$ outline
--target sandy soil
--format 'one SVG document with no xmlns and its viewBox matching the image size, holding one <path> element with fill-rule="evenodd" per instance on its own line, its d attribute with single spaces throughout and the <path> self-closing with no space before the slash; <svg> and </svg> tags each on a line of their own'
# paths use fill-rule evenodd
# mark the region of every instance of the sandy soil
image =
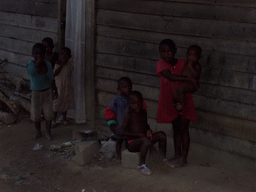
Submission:
<svg viewBox="0 0 256 192">
<path fill-rule="evenodd" d="M 59 126 L 51 131 L 54 137 L 54 141 L 48 141 L 43 137 L 36 141 L 30 140 L 34 132 L 34 128 L 29 119 L 24 119 L 14 125 L 8 126 L 1 123 L 0 128 L 0 192 L 12 192 L 16 191 L 23 192 L 53 192 L 57 191 L 64 192 L 135 192 L 139 191 L 156 192 L 203 192 L 207 191 L 212 192 L 251 192 L 256 191 L 255 173 L 248 170 L 235 170 L 231 167 L 212 166 L 206 163 L 200 163 L 190 160 L 189 165 L 186 167 L 169 170 L 168 172 L 163 173 L 155 171 L 151 176 L 145 176 L 133 169 L 126 169 L 113 161 L 101 160 L 103 161 L 93 161 L 89 164 L 85 166 L 77 166 L 72 160 L 72 154 L 68 152 L 57 153 L 48 149 L 53 144 L 58 145 L 71 140 L 73 130 L 84 128 L 83 125 L 79 125 Z M 36 150 L 32 150 L 37 143 L 42 146 L 42 149 Z"/>
</svg>

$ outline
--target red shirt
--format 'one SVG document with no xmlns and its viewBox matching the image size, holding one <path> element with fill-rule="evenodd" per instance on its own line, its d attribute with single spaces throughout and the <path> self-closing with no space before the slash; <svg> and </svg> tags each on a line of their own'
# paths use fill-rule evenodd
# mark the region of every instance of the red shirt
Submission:
<svg viewBox="0 0 256 192">
<path fill-rule="evenodd" d="M 176 110 L 173 104 L 172 94 L 173 90 L 173 83 L 176 83 L 177 87 L 183 82 L 177 82 L 169 81 L 168 79 L 161 75 L 162 71 L 167 69 L 171 71 L 171 73 L 177 75 L 181 75 L 184 66 L 186 62 L 185 60 L 179 59 L 178 59 L 176 64 L 173 66 L 165 61 L 161 60 L 157 62 L 157 76 L 161 76 L 161 83 L 160 88 L 159 99 L 157 117 L 157 122 L 160 123 L 170 123 L 179 116 L 180 113 Z M 182 116 L 192 121 L 196 120 L 196 116 L 194 104 L 193 99 L 191 93 L 186 93 L 186 98 L 187 104 L 185 108 L 184 108 L 182 112 Z"/>
</svg>

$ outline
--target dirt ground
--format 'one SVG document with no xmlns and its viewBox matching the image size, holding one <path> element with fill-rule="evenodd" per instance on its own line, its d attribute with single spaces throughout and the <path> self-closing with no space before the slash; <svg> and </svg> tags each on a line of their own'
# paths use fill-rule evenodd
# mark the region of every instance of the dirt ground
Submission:
<svg viewBox="0 0 256 192">
<path fill-rule="evenodd" d="M 84 125 L 74 125 L 64 126 L 60 125 L 52 130 L 54 141 L 48 141 L 43 137 L 36 141 L 30 140 L 34 133 L 34 129 L 33 125 L 29 119 L 25 119 L 13 125 L 8 126 L 3 124 L 0 125 L 0 192 L 12 192 L 16 191 L 23 192 L 53 192 L 57 191 L 64 192 L 133 192 L 141 191 L 154 192 L 230 192 L 251 192 L 256 191 L 255 172 L 248 170 L 238 170 L 232 169 L 232 165 L 228 168 L 215 165 L 211 165 L 190 160 L 188 166 L 170 170 L 164 173 L 159 172 L 155 172 L 150 176 L 145 176 L 134 169 L 126 169 L 114 161 L 108 161 L 104 160 L 100 161 L 93 161 L 85 166 L 77 166 L 72 160 L 72 154 L 68 152 L 54 152 L 48 149 L 52 145 L 58 145 L 71 140 L 73 130 L 84 128 Z M 43 147 L 38 150 L 32 150 L 37 143 Z"/>
</svg>

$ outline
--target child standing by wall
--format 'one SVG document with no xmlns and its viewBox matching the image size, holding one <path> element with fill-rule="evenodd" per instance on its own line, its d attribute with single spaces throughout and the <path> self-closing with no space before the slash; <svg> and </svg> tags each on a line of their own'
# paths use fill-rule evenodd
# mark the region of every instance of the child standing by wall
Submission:
<svg viewBox="0 0 256 192">
<path fill-rule="evenodd" d="M 157 142 L 159 146 L 159 150 L 165 159 L 166 155 L 166 134 L 161 131 L 153 133 L 149 126 L 147 122 L 147 111 L 142 108 L 143 104 L 143 98 L 141 93 L 137 91 L 132 91 L 128 96 L 128 102 L 129 110 L 124 119 L 121 129 L 120 134 L 126 137 L 126 145 L 127 149 L 131 152 L 140 152 L 140 160 L 138 166 L 139 171 L 143 174 L 147 175 L 151 175 L 151 170 L 146 166 L 145 161 L 148 150 L 151 147 Z"/>
<path fill-rule="evenodd" d="M 55 85 L 53 72 L 52 67 L 50 62 L 44 60 L 46 50 L 44 44 L 38 43 L 33 46 L 32 52 L 34 59 L 28 62 L 27 67 L 28 72 L 30 76 L 30 87 L 32 91 L 31 106 L 31 119 L 35 125 L 36 133 L 33 137 L 34 141 L 42 136 L 41 127 L 41 115 L 43 114 L 46 121 L 46 137 L 49 141 L 53 139 L 50 132 L 51 130 L 51 121 L 54 117 L 52 95 L 56 98 L 58 97 L 57 90 Z"/>
<path fill-rule="evenodd" d="M 71 79 L 71 74 L 74 68 L 73 63 L 70 59 L 71 57 L 71 51 L 69 48 L 65 47 L 61 49 L 59 61 L 56 63 L 54 72 L 55 80 L 58 92 L 58 98 L 54 100 L 53 105 L 53 109 L 55 113 L 55 120 L 51 123 L 54 127 L 56 125 L 56 121 L 57 112 L 60 112 L 63 119 L 62 119 L 64 124 L 67 126 L 68 122 L 66 118 L 67 112 L 70 109 L 74 109 L 75 106 L 74 101 L 74 94 Z"/>
<path fill-rule="evenodd" d="M 55 64 L 58 59 L 58 57 L 59 57 L 57 52 L 53 52 L 53 50 L 54 46 L 53 41 L 50 37 L 47 37 L 42 40 L 42 44 L 44 45 L 46 49 L 45 60 L 49 61 L 51 63 L 52 67 L 53 70 L 55 65 Z"/>
<path fill-rule="evenodd" d="M 171 123 L 173 127 L 173 136 L 175 152 L 175 156 L 170 161 L 170 165 L 173 167 L 177 167 L 182 166 L 187 163 L 187 158 L 189 150 L 190 141 L 189 130 L 189 122 L 195 120 L 196 120 L 195 108 L 194 106 L 193 99 L 190 93 L 186 93 L 186 105 L 182 112 L 178 112 L 175 107 L 175 103 L 179 102 L 174 99 L 178 97 L 174 95 L 173 89 L 174 91 L 180 84 L 185 81 L 191 81 L 194 85 L 198 81 L 192 76 L 182 76 L 181 74 L 186 62 L 185 60 L 177 59 L 175 57 L 176 51 L 177 51 L 175 43 L 169 39 L 165 39 L 160 42 L 159 49 L 160 55 L 162 59 L 157 63 L 157 75 L 161 77 L 161 81 L 159 97 L 159 102 L 157 116 L 157 123 Z"/>
<path fill-rule="evenodd" d="M 127 102 L 127 98 L 128 94 L 132 91 L 132 82 L 130 78 L 126 77 L 123 77 L 118 80 L 118 85 L 117 89 L 120 93 L 117 94 L 106 109 L 104 113 L 105 120 L 107 121 L 107 125 L 110 126 L 110 130 L 114 133 L 114 136 L 116 140 L 116 144 L 117 162 L 121 164 L 121 148 L 123 140 L 123 139 L 120 135 L 120 128 L 122 124 L 125 115 L 128 110 Z"/>
</svg>

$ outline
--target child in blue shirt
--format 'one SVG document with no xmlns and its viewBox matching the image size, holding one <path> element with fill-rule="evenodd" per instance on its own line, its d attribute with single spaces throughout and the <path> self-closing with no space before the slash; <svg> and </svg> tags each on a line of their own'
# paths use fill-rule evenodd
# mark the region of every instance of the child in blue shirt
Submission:
<svg viewBox="0 0 256 192">
<path fill-rule="evenodd" d="M 31 96 L 31 119 L 35 125 L 36 133 L 33 137 L 34 141 L 42 136 L 41 127 L 41 115 L 43 114 L 46 121 L 46 137 L 49 141 L 53 139 L 50 133 L 51 129 L 51 122 L 54 118 L 53 107 L 53 97 L 58 98 L 57 89 L 55 85 L 53 72 L 51 63 L 44 60 L 46 50 L 44 44 L 38 43 L 33 46 L 32 52 L 34 59 L 29 61 L 27 65 L 27 69 L 30 76 L 30 87 L 32 91 Z"/>
<path fill-rule="evenodd" d="M 127 98 L 128 94 L 132 91 L 132 82 L 130 78 L 126 77 L 123 77 L 118 80 L 118 85 L 117 89 L 120 93 L 117 94 L 106 109 L 104 115 L 107 122 L 107 125 L 110 126 L 110 130 L 114 133 L 114 136 L 116 140 L 116 144 L 117 162 L 121 164 L 121 148 L 123 140 L 119 133 L 120 132 L 120 128 L 122 124 L 125 115 L 128 109 L 127 102 Z"/>
</svg>

